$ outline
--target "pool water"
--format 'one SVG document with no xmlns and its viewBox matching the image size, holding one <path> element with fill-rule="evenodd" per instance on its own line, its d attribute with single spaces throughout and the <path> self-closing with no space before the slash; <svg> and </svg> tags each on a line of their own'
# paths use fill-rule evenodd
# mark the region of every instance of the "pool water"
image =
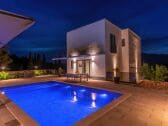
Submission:
<svg viewBox="0 0 168 126">
<path fill-rule="evenodd" d="M 45 82 L 37 83 L 21 86 L 17 86 L 2 88 L 0 88 L 0 91 L 4 91 L 7 96 L 12 100 L 29 115 L 41 126 L 70 126 L 81 120 L 83 118 L 96 111 L 106 105 L 110 102 L 116 99 L 122 95 L 118 93 L 95 89 L 82 86 L 76 86 L 74 85 L 57 82 L 51 81 L 53 82 Z"/>
</svg>

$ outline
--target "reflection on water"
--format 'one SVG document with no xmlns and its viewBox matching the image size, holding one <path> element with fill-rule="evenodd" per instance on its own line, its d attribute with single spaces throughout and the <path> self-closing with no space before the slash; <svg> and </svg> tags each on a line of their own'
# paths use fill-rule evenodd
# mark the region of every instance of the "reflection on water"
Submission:
<svg viewBox="0 0 168 126">
<path fill-rule="evenodd" d="M 6 93 L 3 91 L 0 93 L 3 95 Z"/>
<path fill-rule="evenodd" d="M 73 97 L 72 102 L 77 102 L 78 101 L 77 96 L 77 95 L 76 91 L 73 91 Z"/>
<path fill-rule="evenodd" d="M 84 89 L 79 90 L 82 92 L 83 92 L 87 91 Z"/>
<path fill-rule="evenodd" d="M 96 93 L 91 93 L 92 102 L 91 105 L 92 108 L 96 108 L 96 101 L 95 103 L 96 99 Z"/>
<path fill-rule="evenodd" d="M 107 97 L 109 95 L 105 94 L 101 94 L 100 96 L 103 98 Z"/>
</svg>

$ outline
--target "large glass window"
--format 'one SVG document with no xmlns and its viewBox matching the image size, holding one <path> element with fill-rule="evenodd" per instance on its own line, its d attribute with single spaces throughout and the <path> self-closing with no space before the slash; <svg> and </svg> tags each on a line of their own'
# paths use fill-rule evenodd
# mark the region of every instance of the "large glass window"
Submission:
<svg viewBox="0 0 168 126">
<path fill-rule="evenodd" d="M 116 40 L 116 39 L 115 35 L 111 34 L 110 35 L 110 52 L 113 53 L 117 53 Z"/>
</svg>

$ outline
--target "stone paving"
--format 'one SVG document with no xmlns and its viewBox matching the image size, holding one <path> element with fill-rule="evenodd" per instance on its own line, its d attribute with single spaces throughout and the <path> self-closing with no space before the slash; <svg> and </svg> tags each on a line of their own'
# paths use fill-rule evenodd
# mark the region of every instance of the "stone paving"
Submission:
<svg viewBox="0 0 168 126">
<path fill-rule="evenodd" d="M 168 91 L 160 90 L 148 89 L 137 87 L 135 86 L 137 85 L 121 83 L 123 84 L 114 84 L 113 82 L 96 80 L 91 80 L 88 82 L 76 83 L 74 84 L 79 84 L 106 89 L 110 90 L 114 90 L 126 93 L 131 93 L 131 96 L 126 100 L 113 109 L 108 112 L 102 117 L 91 123 L 91 126 L 168 126 Z M 29 83 L 43 81 L 49 81 L 54 80 L 63 81 L 66 79 L 64 78 L 60 78 L 52 76 L 50 77 L 43 77 L 24 79 L 12 80 L 0 81 L 0 85 L 2 86 Z M 0 126 L 5 126 L 3 122 L 4 118 L 8 118 L 8 122 L 11 122 L 15 118 L 6 110 L 2 112 L 1 108 L 0 110 Z"/>
</svg>

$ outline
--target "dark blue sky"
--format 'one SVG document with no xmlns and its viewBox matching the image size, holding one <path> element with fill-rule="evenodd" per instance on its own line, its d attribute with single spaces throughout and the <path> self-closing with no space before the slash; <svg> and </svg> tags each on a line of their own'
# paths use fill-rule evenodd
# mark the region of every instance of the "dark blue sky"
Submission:
<svg viewBox="0 0 168 126">
<path fill-rule="evenodd" d="M 0 0 L 0 9 L 3 9 L 9 11 L 32 17 L 36 21 L 35 25 L 20 35 L 15 39 L 9 43 L 8 48 L 9 46 L 10 53 L 14 53 L 18 55 L 27 55 L 30 51 L 46 53 L 50 58 L 64 53 L 66 49 L 66 32 L 80 26 L 88 24 L 101 19 L 106 18 L 122 28 L 129 27 L 142 37 L 142 42 L 143 52 L 150 53 L 168 54 L 168 0 L 82 0 L 43 0 Z"/>
</svg>

